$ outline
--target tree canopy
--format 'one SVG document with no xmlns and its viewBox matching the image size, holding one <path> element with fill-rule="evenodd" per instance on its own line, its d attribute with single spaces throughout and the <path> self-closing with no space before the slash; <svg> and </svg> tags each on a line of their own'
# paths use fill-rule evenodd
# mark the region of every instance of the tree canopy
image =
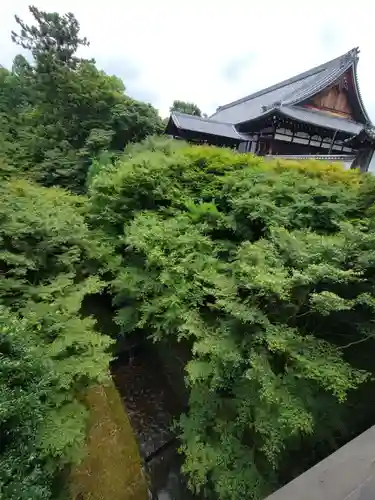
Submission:
<svg viewBox="0 0 375 500">
<path fill-rule="evenodd" d="M 199 107 L 195 104 L 191 102 L 184 101 L 178 100 L 174 100 L 172 105 L 170 108 L 170 112 L 177 111 L 183 113 L 192 115 L 202 117 L 202 113 Z"/>
<path fill-rule="evenodd" d="M 217 148 L 187 146 L 168 149 L 164 147 L 148 152 L 144 150 L 118 161 L 112 169 L 103 169 L 93 180 L 89 189 L 92 223 L 108 232 L 122 257 L 121 265 L 112 284 L 118 309 L 117 321 L 125 332 L 141 329 L 152 330 L 154 338 L 187 343 L 191 348 L 191 358 L 186 367 L 186 379 L 190 392 L 189 412 L 180 420 L 186 472 L 193 488 L 223 500 L 243 498 L 260 499 L 294 473 L 302 472 L 317 449 L 323 454 L 333 450 L 358 424 L 351 411 L 352 397 L 367 380 L 372 366 L 363 360 L 361 346 L 373 341 L 374 281 L 374 239 L 371 229 L 375 220 L 363 209 L 362 178 L 358 172 L 346 172 L 340 167 L 313 162 L 297 163 L 274 162 Z M 311 458 L 296 464 L 296 456 L 303 451 Z"/>
<path fill-rule="evenodd" d="M 21 32 L 12 34 L 14 41 L 30 52 L 31 58 L 17 55 L 11 69 L 0 68 L 0 123 L 2 131 L 0 142 L 0 397 L 0 497 L 5 500 L 47 500 L 63 498 L 68 489 L 69 470 L 84 457 L 89 407 L 85 395 L 93 387 L 108 382 L 112 340 L 98 331 L 93 318 L 83 314 L 83 302 L 93 294 L 99 294 L 107 284 L 105 278 L 116 261 L 105 234 L 92 230 L 88 223 L 87 198 L 71 192 L 84 193 L 90 164 L 107 151 L 110 158 L 132 141 L 142 140 L 150 133 L 160 133 L 162 123 L 155 109 L 126 95 L 122 81 L 97 69 L 94 62 L 77 57 L 76 50 L 88 41 L 79 35 L 79 24 L 73 14 L 62 15 L 43 12 L 30 7 L 36 24 L 29 26 L 16 16 Z"/>
<path fill-rule="evenodd" d="M 15 16 L 16 21 L 20 28 L 20 33 L 12 32 L 12 40 L 23 48 L 30 51 L 35 61 L 40 64 L 61 64 L 75 70 L 81 60 L 75 57 L 75 53 L 80 46 L 87 46 L 89 43 L 86 37 L 80 38 L 79 34 L 80 30 L 80 26 L 78 21 L 72 13 L 68 13 L 60 16 L 57 12 L 51 13 L 39 10 L 36 6 L 30 6 L 29 9 L 37 24 L 32 26 L 25 24 L 19 16 Z M 45 70 L 53 68 L 46 65 Z"/>
<path fill-rule="evenodd" d="M 85 297 L 102 289 L 104 284 L 99 275 L 109 261 L 105 244 L 90 231 L 86 222 L 82 199 L 57 188 L 40 187 L 24 180 L 14 180 L 2 183 L 0 190 L 0 217 L 2 222 L 0 230 L 0 397 L 2 410 L 0 414 L 0 430 L 3 437 L 0 452 L 0 494 L 4 500 L 30 499 L 37 500 L 58 498 L 54 488 L 65 467 L 77 462 L 83 455 L 87 412 L 81 396 L 90 385 L 107 380 L 111 340 L 95 330 L 95 322 L 91 317 L 81 317 L 81 306 Z"/>
<path fill-rule="evenodd" d="M 1 400 L 0 427 L 1 431 L 0 490 L 1 496 L 7 500 L 46 499 L 50 498 L 51 490 L 51 478 L 44 469 L 43 459 L 37 452 L 39 431 L 48 410 L 47 406 L 41 401 L 51 393 L 50 381 L 53 377 L 52 367 L 41 358 L 36 356 L 28 323 L 16 317 L 0 305 L 0 396 Z"/>
<path fill-rule="evenodd" d="M 6 164 L 16 163 L 18 169 L 47 186 L 59 185 L 77 192 L 83 192 L 88 168 L 98 152 L 104 150 L 121 151 L 127 143 L 140 141 L 148 135 L 162 132 L 163 124 L 157 112 L 151 105 L 136 100 L 126 95 L 122 81 L 116 77 L 107 75 L 96 67 L 94 61 L 77 57 L 77 49 L 88 44 L 87 38 L 80 36 L 80 26 L 73 14 L 60 15 L 41 11 L 35 7 L 29 7 L 34 19 L 35 25 L 28 25 L 15 16 L 21 32 L 11 34 L 15 42 L 30 51 L 32 58 L 30 64 L 21 55 L 15 59 L 12 71 L 4 71 L 1 78 L 2 98 L 0 105 L 0 117 L 5 116 L 2 110 L 6 107 L 5 138 L 0 145 L 2 156 L 7 158 Z"/>
<path fill-rule="evenodd" d="M 185 470 L 193 490 L 220 500 L 259 500 L 368 426 L 375 419 L 375 407 L 372 402 L 375 294 L 375 183 L 372 176 L 315 161 L 275 161 L 208 146 L 193 146 L 161 136 L 162 122 L 154 107 L 127 96 L 123 81 L 98 69 L 94 61 L 78 57 L 78 50 L 88 44 L 74 15 L 49 13 L 30 6 L 34 24 L 28 25 L 16 16 L 19 29 L 11 37 L 30 54 L 16 57 L 11 69 L 0 67 L 0 293 L 0 497 L 5 500 L 57 500 L 66 492 L 70 470 L 85 454 L 90 395 L 108 393 L 100 385 L 108 383 L 112 340 L 99 330 L 94 319 L 84 313 L 83 302 L 104 290 L 111 295 L 121 333 L 148 333 L 154 342 L 184 343 L 189 353 L 184 379 L 189 393 L 189 406 L 178 422 Z M 171 109 L 199 116 L 203 114 L 195 104 L 175 100 Z"/>
</svg>

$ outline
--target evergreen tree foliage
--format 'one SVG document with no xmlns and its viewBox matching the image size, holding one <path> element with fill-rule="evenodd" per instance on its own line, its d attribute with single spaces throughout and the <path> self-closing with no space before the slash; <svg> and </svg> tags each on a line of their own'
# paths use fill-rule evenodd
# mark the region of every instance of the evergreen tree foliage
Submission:
<svg viewBox="0 0 375 500">
<path fill-rule="evenodd" d="M 32 26 L 26 25 L 19 16 L 15 16 L 16 21 L 20 28 L 20 33 L 12 32 L 12 40 L 23 48 L 30 51 L 34 59 L 40 63 L 68 65 L 71 69 L 76 69 L 80 61 L 75 55 L 77 49 L 81 46 L 85 46 L 89 45 L 87 38 L 79 38 L 80 27 L 79 23 L 72 13 L 70 13 L 60 16 L 57 12 L 51 13 L 39 10 L 36 6 L 30 6 L 29 10 L 37 24 Z M 48 65 L 45 70 L 53 69 Z"/>
<path fill-rule="evenodd" d="M 273 161 L 216 148 L 185 146 L 149 152 L 141 149 L 98 173 L 90 187 L 91 223 L 108 231 L 122 261 L 113 284 L 118 312 L 117 321 L 125 332 L 141 329 L 150 330 L 154 339 L 185 340 L 191 345 L 191 358 L 186 367 L 186 382 L 190 390 L 189 412 L 181 419 L 182 449 L 185 455 L 185 469 L 193 489 L 224 500 L 243 498 L 260 499 L 282 482 L 286 468 L 293 468 L 293 473 L 303 472 L 295 465 L 297 453 L 324 445 L 326 454 L 351 433 L 346 427 L 352 394 L 368 380 L 370 367 L 356 356 L 356 346 L 371 343 L 373 337 L 375 240 L 371 210 L 371 190 L 363 187 L 369 178 L 354 171 L 345 172 L 342 167 L 311 161 L 293 163 Z"/>
</svg>

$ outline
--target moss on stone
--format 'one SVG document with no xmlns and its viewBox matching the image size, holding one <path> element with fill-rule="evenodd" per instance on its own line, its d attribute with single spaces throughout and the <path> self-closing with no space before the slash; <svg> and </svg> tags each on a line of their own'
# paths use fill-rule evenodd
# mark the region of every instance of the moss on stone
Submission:
<svg viewBox="0 0 375 500">
<path fill-rule="evenodd" d="M 90 418 L 87 444 L 88 450 L 85 460 L 72 472 L 71 483 L 71 500 L 147 500 L 148 496 L 146 480 L 142 472 L 140 455 L 133 431 L 119 395 L 112 381 L 108 386 L 97 386 L 91 389 L 86 397 L 91 416 Z"/>
</svg>

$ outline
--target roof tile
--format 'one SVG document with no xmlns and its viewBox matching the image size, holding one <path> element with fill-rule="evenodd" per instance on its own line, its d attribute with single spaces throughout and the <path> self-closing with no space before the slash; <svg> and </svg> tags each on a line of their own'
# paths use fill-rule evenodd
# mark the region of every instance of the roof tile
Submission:
<svg viewBox="0 0 375 500">
<path fill-rule="evenodd" d="M 172 112 L 171 117 L 177 128 L 202 133 L 244 141 L 248 141 L 248 137 L 238 132 L 232 124 L 191 115 L 178 112 Z"/>
<path fill-rule="evenodd" d="M 298 106 L 282 106 L 279 110 L 280 113 L 293 119 L 306 123 L 315 125 L 319 127 L 342 131 L 347 133 L 356 135 L 364 129 L 364 125 L 350 120 L 319 111 L 305 108 Z"/>
<path fill-rule="evenodd" d="M 216 111 L 211 118 L 222 122 L 238 124 L 252 119 L 261 116 L 263 112 L 285 105 L 289 105 L 297 103 L 322 90 L 335 81 L 357 61 L 358 57 L 358 49 L 353 49 L 346 54 L 272 86 L 236 101 L 220 107 Z"/>
</svg>

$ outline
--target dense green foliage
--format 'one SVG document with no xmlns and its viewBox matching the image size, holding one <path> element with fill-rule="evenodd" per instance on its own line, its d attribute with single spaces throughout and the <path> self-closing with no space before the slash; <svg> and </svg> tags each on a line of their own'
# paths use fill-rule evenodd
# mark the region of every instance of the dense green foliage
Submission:
<svg viewBox="0 0 375 500">
<path fill-rule="evenodd" d="M 125 332 L 141 329 L 151 330 L 154 339 L 186 340 L 191 346 L 191 359 L 186 368 L 186 381 L 190 389 L 190 410 L 181 420 L 185 468 L 193 488 L 212 492 L 221 499 L 260 498 L 282 481 L 282 474 L 288 466 L 295 469 L 295 452 L 310 444 L 310 449 L 326 442 L 326 452 L 337 446 L 335 439 L 345 435 L 344 419 L 348 417 L 350 408 L 347 397 L 367 379 L 366 365 L 354 357 L 350 344 L 362 342 L 373 335 L 375 238 L 372 228 L 375 221 L 360 203 L 362 180 L 358 173 L 313 162 L 283 164 L 209 147 L 178 147 L 167 150 L 139 151 L 93 177 L 89 192 L 93 225 L 106 229 L 123 260 L 113 284 L 118 312 L 117 320 Z"/>
<path fill-rule="evenodd" d="M 163 127 L 155 108 L 126 96 L 122 81 L 97 69 L 94 62 L 76 57 L 77 49 L 89 43 L 79 35 L 79 23 L 71 13 L 63 16 L 29 7 L 36 24 L 30 27 L 16 17 L 21 32 L 12 34 L 13 41 L 30 51 L 30 59 L 17 55 L 10 70 L 0 67 L 0 323 L 0 497 L 5 500 L 45 500 L 62 496 L 67 491 L 66 478 L 72 466 L 84 456 L 88 414 L 85 393 L 94 385 L 108 381 L 111 339 L 97 332 L 94 319 L 83 315 L 83 304 L 91 294 L 99 294 L 105 285 L 105 275 L 116 262 L 112 257 L 104 235 L 91 230 L 87 222 L 87 199 L 60 188 L 64 187 L 79 193 L 85 191 L 89 166 L 106 158 L 109 162 L 130 142 L 143 140 L 149 133 L 159 133 Z"/>
<path fill-rule="evenodd" d="M 164 129 L 162 122 L 153 106 L 135 100 L 126 95 L 122 81 L 114 76 L 109 76 L 97 69 L 93 61 L 78 58 L 75 54 L 79 47 L 88 43 L 86 39 L 79 36 L 79 24 L 72 14 L 61 16 L 55 13 L 47 13 L 31 7 L 35 22 L 35 26 L 28 26 L 16 17 L 20 30 L 19 34 L 13 33 L 13 40 L 31 52 L 32 59 L 31 63 L 21 56 L 16 57 L 12 71 L 0 70 L 0 124 L 5 133 L 0 143 L 0 157 L 7 159 L 2 161 L 12 165 L 47 186 L 59 185 L 77 192 L 83 192 L 88 167 L 101 150 L 122 150 L 127 143 L 141 140 L 150 134 L 159 133 Z"/>
<path fill-rule="evenodd" d="M 170 108 L 170 112 L 176 111 L 179 112 L 196 116 L 203 117 L 202 112 L 198 106 L 195 103 L 178 100 L 174 100 L 172 105 Z"/>
<path fill-rule="evenodd" d="M 74 16 L 43 12 L 31 6 L 35 24 L 30 27 L 17 17 L 20 32 L 12 35 L 15 42 L 30 52 L 30 60 L 17 55 L 11 70 L 0 68 L 0 496 L 6 500 L 52 500 L 64 493 L 65 473 L 82 458 L 87 431 L 87 403 L 95 385 L 107 381 L 111 340 L 97 331 L 94 319 L 83 315 L 83 301 L 105 289 L 112 291 L 118 322 L 123 332 L 149 332 L 154 341 L 184 342 L 191 350 L 185 381 L 190 394 L 189 411 L 180 420 L 182 450 L 191 487 L 219 500 L 258 499 L 342 443 L 366 424 L 364 415 L 375 419 L 374 405 L 365 399 L 372 391 L 375 296 L 375 185 L 372 178 L 317 162 L 277 162 L 212 147 L 194 147 L 158 136 L 163 125 L 155 109 L 126 95 L 122 81 L 99 70 L 93 61 L 77 57 L 77 49 L 88 44 Z M 175 101 L 171 109 L 202 116 L 196 104 Z M 362 411 L 350 411 L 355 403 Z"/>
<path fill-rule="evenodd" d="M 36 356 L 27 322 L 12 315 L 1 306 L 0 311 L 0 413 L 1 444 L 0 467 L 0 492 L 1 498 L 12 500 L 41 499 L 49 499 L 51 478 L 46 473 L 43 466 L 43 458 L 37 452 L 37 443 L 40 426 L 47 413 L 47 406 L 42 402 L 43 398 L 48 397 L 51 390 L 49 384 L 52 371 L 42 359 Z"/>
<path fill-rule="evenodd" d="M 107 254 L 108 250 L 105 244 L 95 239 L 85 221 L 85 213 L 84 198 L 70 194 L 58 188 L 45 188 L 23 180 L 13 180 L 3 183 L 0 189 L 0 240 L 1 244 L 0 261 L 1 284 L 0 289 L 0 300 L 7 305 L 21 307 L 27 305 L 27 301 L 56 297 L 71 287 L 93 280 L 93 276 L 104 261 L 108 261 Z"/>
<path fill-rule="evenodd" d="M 39 187 L 21 179 L 2 183 L 0 190 L 0 284 L 0 339 L 0 430 L 2 438 L 0 452 L 0 495 L 4 500 L 29 499 L 35 500 L 51 498 L 54 486 L 66 467 L 81 459 L 84 448 L 87 412 L 81 396 L 91 384 L 106 381 L 108 373 L 110 339 L 95 331 L 93 318 L 80 316 L 81 303 L 86 295 L 99 292 L 104 284 L 100 279 L 99 270 L 105 271 L 104 263 L 110 263 L 108 250 L 89 229 L 84 216 L 83 199 L 56 188 Z"/>
</svg>

